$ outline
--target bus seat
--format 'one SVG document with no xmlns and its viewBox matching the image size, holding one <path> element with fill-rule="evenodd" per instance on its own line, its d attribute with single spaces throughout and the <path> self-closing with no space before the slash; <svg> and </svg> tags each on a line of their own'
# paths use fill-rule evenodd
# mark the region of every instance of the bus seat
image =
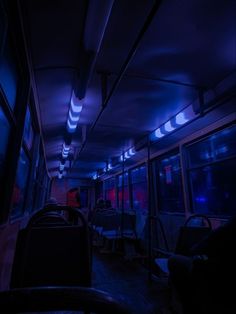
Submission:
<svg viewBox="0 0 236 314">
<path fill-rule="evenodd" d="M 177 241 L 176 246 L 174 252 L 169 251 L 157 248 L 152 249 L 157 256 L 155 259 L 155 263 L 162 273 L 163 274 L 168 275 L 168 260 L 172 255 L 177 254 L 186 256 L 191 255 L 191 248 L 196 244 L 206 237 L 212 230 L 212 226 L 210 220 L 205 215 L 195 214 L 189 217 L 186 221 L 183 226 L 180 227 Z M 197 223 L 192 223 L 196 218 Z"/>
<path fill-rule="evenodd" d="M 234 289 L 232 289 L 236 279 L 235 257 L 234 250 L 236 235 L 236 216 L 234 216 L 223 225 L 215 229 L 206 237 L 193 246 L 190 251 L 191 256 L 173 255 L 169 260 L 169 282 L 172 289 L 172 294 L 181 305 L 182 303 L 183 313 L 204 314 L 236 313 L 236 305 L 234 299 Z"/>
<path fill-rule="evenodd" d="M 58 206 L 57 210 L 72 211 L 74 216 L 77 216 L 80 221 L 80 225 L 61 224 L 57 224 L 58 217 L 49 215 L 51 219 L 56 218 L 55 224 L 42 223 L 41 217 L 46 217 L 48 213 L 43 210 L 35 214 L 29 222 L 26 228 L 21 230 L 18 236 L 15 255 L 12 272 L 11 283 L 11 288 L 33 287 L 42 286 L 91 286 L 90 239 L 86 221 L 80 212 L 67 206 Z"/>
<path fill-rule="evenodd" d="M 28 288 L 14 289 L 0 292 L 0 313 L 24 313 L 28 312 L 39 313 L 63 313 L 70 313 L 66 311 L 73 311 L 73 313 L 96 313 L 101 314 L 105 313 L 122 314 L 129 314 L 131 312 L 127 304 L 108 293 L 100 290 L 86 287 L 40 287 L 36 288 Z"/>
</svg>

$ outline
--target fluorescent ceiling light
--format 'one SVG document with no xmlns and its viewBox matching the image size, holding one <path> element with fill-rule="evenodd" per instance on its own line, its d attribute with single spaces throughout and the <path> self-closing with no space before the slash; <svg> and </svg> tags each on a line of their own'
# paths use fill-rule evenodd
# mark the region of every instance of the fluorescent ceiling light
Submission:
<svg viewBox="0 0 236 314">
<path fill-rule="evenodd" d="M 69 121 L 70 119 L 72 123 L 77 122 L 79 121 L 79 117 L 81 116 L 77 115 L 74 115 L 73 117 L 71 110 L 69 112 Z"/>
<path fill-rule="evenodd" d="M 135 155 L 135 152 L 133 148 L 131 148 L 131 150 L 130 148 L 128 152 L 130 156 L 131 156 Z"/>
<path fill-rule="evenodd" d="M 168 132 L 170 132 L 174 130 L 175 128 L 172 126 L 170 121 L 167 121 L 164 125 L 164 129 Z"/>
<path fill-rule="evenodd" d="M 181 113 L 177 114 L 175 120 L 176 118 L 176 124 L 181 125 L 182 125 L 189 121 L 189 120 L 185 118 L 185 116 L 183 112 L 179 112 Z"/>
<path fill-rule="evenodd" d="M 159 127 L 155 132 L 155 137 L 160 138 L 162 138 L 164 135 L 161 131 Z"/>
</svg>

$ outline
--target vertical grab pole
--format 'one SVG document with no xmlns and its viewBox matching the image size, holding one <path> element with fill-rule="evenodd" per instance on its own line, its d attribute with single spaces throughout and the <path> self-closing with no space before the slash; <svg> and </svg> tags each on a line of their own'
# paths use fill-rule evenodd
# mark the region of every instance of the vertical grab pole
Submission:
<svg viewBox="0 0 236 314">
<path fill-rule="evenodd" d="M 152 193 L 151 195 L 152 187 L 151 169 L 150 152 L 150 141 L 148 138 L 147 153 L 147 181 L 148 201 L 148 279 L 151 283 L 152 277 L 152 202 Z"/>
</svg>

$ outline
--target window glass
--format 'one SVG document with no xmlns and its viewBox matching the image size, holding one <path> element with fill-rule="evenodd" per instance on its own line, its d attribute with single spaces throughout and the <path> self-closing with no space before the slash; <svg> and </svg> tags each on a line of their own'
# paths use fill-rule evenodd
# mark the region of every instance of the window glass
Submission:
<svg viewBox="0 0 236 314">
<path fill-rule="evenodd" d="M 236 203 L 236 186 L 234 181 L 236 174 L 236 129 L 235 125 L 216 133 L 197 143 L 191 145 L 187 147 L 187 151 L 189 160 L 189 179 L 191 192 L 193 212 L 200 213 L 213 215 L 230 216 L 235 213 Z"/>
<path fill-rule="evenodd" d="M 16 217 L 16 216 L 20 216 L 23 212 L 25 199 L 27 188 L 27 181 L 29 172 L 30 164 L 29 158 L 27 156 L 24 150 L 24 149 L 21 148 L 20 155 L 18 162 L 16 177 L 15 183 L 14 186 L 13 197 L 12 202 L 13 204 L 11 216 Z"/>
<path fill-rule="evenodd" d="M 0 138 L 1 136 L 0 145 L 0 179 L 1 177 L 3 172 L 5 160 L 6 151 L 9 137 L 10 130 L 10 126 L 0 106 Z"/>
<path fill-rule="evenodd" d="M 231 215 L 235 213 L 236 205 L 236 187 L 235 183 L 236 173 L 236 159 L 231 159 L 233 160 L 228 160 L 222 163 L 217 163 L 203 167 L 204 168 L 195 169 L 190 172 L 190 178 L 192 194 L 193 206 L 194 212 L 199 213 L 217 215 Z"/>
<path fill-rule="evenodd" d="M 105 199 L 110 200 L 113 208 L 117 207 L 116 206 L 116 197 L 115 182 L 115 178 L 111 178 L 107 180 L 104 183 L 104 189 L 105 195 Z"/>
<path fill-rule="evenodd" d="M 16 99 L 18 80 L 18 75 L 16 67 L 15 57 L 13 54 L 13 50 L 11 46 L 10 45 L 9 40 L 6 40 L 6 44 L 0 62 L 0 82 L 2 89 L 11 108 L 14 109 L 15 105 Z"/>
<path fill-rule="evenodd" d="M 147 183 L 146 170 L 146 166 L 141 166 L 141 167 L 131 170 L 131 185 L 132 195 L 133 205 L 133 209 L 142 213 L 143 214 L 147 214 L 148 206 L 148 198 Z"/>
<path fill-rule="evenodd" d="M 31 117 L 30 112 L 28 107 L 27 109 L 25 121 L 24 132 L 24 140 L 29 150 L 31 150 L 33 142 L 33 131 Z"/>
<path fill-rule="evenodd" d="M 195 167 L 202 166 L 208 163 L 210 163 L 227 158 L 229 158 L 236 155 L 236 127 L 235 125 L 231 127 L 218 132 L 197 143 L 188 146 L 188 151 L 189 167 Z"/>
<path fill-rule="evenodd" d="M 128 180 L 128 172 L 125 172 L 124 174 L 124 209 L 130 209 L 129 191 Z M 119 175 L 118 178 L 118 208 L 121 209 L 122 209 L 122 177 L 123 175 Z"/>
<path fill-rule="evenodd" d="M 80 190 L 80 195 L 81 207 L 83 208 L 87 208 L 88 206 L 89 193 L 89 189 L 86 187 L 81 187 Z"/>
<path fill-rule="evenodd" d="M 158 189 L 160 194 L 159 200 L 160 206 L 161 211 L 176 212 L 183 212 L 184 210 L 183 194 L 182 185 L 181 171 L 180 162 L 180 158 L 178 154 L 174 155 L 168 156 L 162 159 L 158 162 L 159 176 L 159 185 Z"/>
</svg>

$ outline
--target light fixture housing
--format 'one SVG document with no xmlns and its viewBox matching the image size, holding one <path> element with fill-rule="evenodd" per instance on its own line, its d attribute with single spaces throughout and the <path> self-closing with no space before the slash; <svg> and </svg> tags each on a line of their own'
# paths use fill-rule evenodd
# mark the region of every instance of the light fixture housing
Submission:
<svg viewBox="0 0 236 314">
<path fill-rule="evenodd" d="M 80 116 L 81 110 L 82 112 L 82 107 L 81 100 L 77 99 L 73 91 L 73 93 L 72 94 L 70 107 L 68 115 L 67 124 L 67 130 L 70 134 L 71 133 L 75 132 Z"/>
</svg>

